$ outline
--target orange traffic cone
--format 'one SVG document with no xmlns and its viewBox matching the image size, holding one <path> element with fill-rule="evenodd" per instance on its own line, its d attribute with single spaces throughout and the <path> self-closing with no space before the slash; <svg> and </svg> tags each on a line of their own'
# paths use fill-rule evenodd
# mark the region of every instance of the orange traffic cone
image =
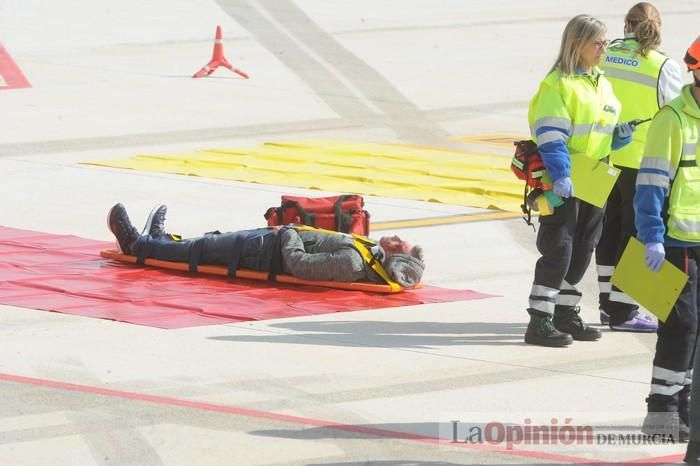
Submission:
<svg viewBox="0 0 700 466">
<path fill-rule="evenodd" d="M 201 69 L 193 75 L 193 78 L 198 78 L 211 75 L 220 65 L 238 74 L 244 78 L 249 80 L 249 76 L 244 72 L 239 69 L 233 67 L 224 56 L 223 51 L 223 44 L 221 27 L 217 26 L 212 59 Z"/>
</svg>

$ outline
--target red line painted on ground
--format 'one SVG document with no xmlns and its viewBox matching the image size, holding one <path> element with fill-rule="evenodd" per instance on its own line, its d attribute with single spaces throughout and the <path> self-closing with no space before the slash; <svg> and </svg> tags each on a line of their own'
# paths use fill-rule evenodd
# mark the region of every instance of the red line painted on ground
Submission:
<svg viewBox="0 0 700 466">
<path fill-rule="evenodd" d="M 646 465 L 650 464 L 655 465 L 665 465 L 669 463 L 677 463 L 682 461 L 684 454 L 674 454 L 676 455 L 671 455 L 655 457 L 651 458 L 642 458 L 637 460 L 631 461 L 626 462 L 625 464 L 636 465 Z"/>
<path fill-rule="evenodd" d="M 0 44 L 0 73 L 6 84 L 5 86 L 0 86 L 0 89 L 8 89 L 29 88 L 31 85 L 18 66 L 2 44 Z"/>
<path fill-rule="evenodd" d="M 659 460 L 668 461 L 678 461 L 682 460 L 682 455 L 673 455 L 654 458 L 645 458 L 620 462 L 602 461 L 588 458 L 524 450 L 510 450 L 486 444 L 476 444 L 454 443 L 448 440 L 397 431 L 354 425 L 338 423 L 317 419 L 208 403 L 155 395 L 99 387 L 10 374 L 0 373 L 0 381 L 38 386 L 70 391 L 148 402 L 157 404 L 174 406 L 277 421 L 371 435 L 382 438 L 400 439 L 431 444 L 438 444 L 447 447 L 465 448 L 491 452 L 514 456 L 565 462 L 576 464 L 615 465 L 649 463 L 659 463 Z"/>
</svg>

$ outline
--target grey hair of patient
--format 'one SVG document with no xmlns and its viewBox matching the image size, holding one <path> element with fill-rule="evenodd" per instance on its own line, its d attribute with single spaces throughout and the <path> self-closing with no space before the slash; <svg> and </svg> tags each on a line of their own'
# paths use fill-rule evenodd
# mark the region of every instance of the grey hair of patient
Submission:
<svg viewBox="0 0 700 466">
<path fill-rule="evenodd" d="M 422 247 L 418 245 L 414 245 L 411 249 L 407 254 L 397 252 L 393 253 L 386 253 L 386 258 L 390 257 L 391 255 L 398 254 L 402 254 L 411 256 L 421 261 L 424 261 L 424 251 Z"/>
<path fill-rule="evenodd" d="M 412 247 L 412 248 L 409 252 L 409 254 L 419 260 L 424 261 L 424 252 L 422 247 L 418 245 L 416 245 Z"/>
</svg>

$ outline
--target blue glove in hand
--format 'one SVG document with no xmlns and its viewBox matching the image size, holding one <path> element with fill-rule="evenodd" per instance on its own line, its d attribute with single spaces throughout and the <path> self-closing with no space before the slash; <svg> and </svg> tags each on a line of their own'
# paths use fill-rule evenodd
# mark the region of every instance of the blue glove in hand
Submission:
<svg viewBox="0 0 700 466">
<path fill-rule="evenodd" d="M 617 134 L 619 138 L 626 138 L 631 137 L 636 129 L 636 126 L 632 125 L 627 122 L 620 122 L 616 127 Z"/>
<path fill-rule="evenodd" d="M 626 122 L 620 122 L 615 128 L 613 133 L 613 137 L 611 146 L 612 150 L 618 150 L 628 145 L 632 141 L 632 137 L 635 130 L 636 130 L 636 126 L 630 124 Z"/>
<path fill-rule="evenodd" d="M 663 244 L 658 242 L 654 242 L 652 243 L 647 243 L 645 247 L 645 261 L 646 265 L 651 271 L 655 272 L 659 271 L 664 261 L 665 256 L 665 252 Z"/>
<path fill-rule="evenodd" d="M 553 190 L 556 195 L 562 198 L 568 198 L 574 196 L 574 190 L 572 182 L 570 177 L 562 177 L 554 182 Z"/>
</svg>

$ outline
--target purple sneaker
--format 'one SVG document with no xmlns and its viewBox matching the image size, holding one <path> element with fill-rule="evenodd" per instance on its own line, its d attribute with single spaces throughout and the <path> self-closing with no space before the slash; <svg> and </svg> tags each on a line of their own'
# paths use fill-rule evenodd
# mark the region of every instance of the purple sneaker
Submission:
<svg viewBox="0 0 700 466">
<path fill-rule="evenodd" d="M 610 320 L 610 316 L 604 311 L 601 308 L 600 313 L 600 323 L 604 325 L 609 325 Z"/>
<path fill-rule="evenodd" d="M 632 332 L 656 332 L 658 325 L 656 321 L 647 315 L 638 314 L 633 316 L 630 320 L 620 324 L 608 324 L 612 330 Z"/>
</svg>

